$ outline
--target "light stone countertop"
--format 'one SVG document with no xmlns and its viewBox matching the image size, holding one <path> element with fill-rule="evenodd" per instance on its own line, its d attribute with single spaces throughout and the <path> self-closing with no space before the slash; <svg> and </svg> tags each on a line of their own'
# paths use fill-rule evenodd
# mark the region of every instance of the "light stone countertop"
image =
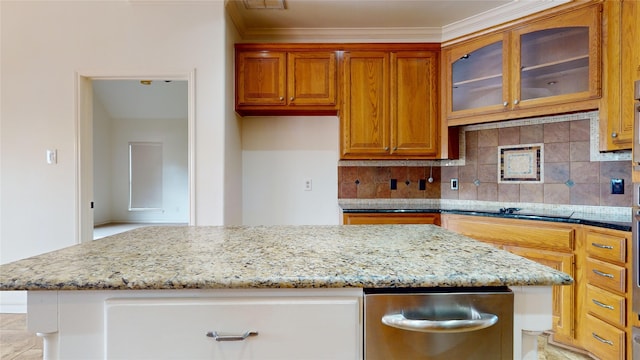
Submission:
<svg viewBox="0 0 640 360">
<path fill-rule="evenodd" d="M 384 288 L 506 286 L 571 284 L 573 280 L 569 275 L 433 225 L 364 225 L 352 226 L 328 225 L 324 226 L 238 226 L 218 227 L 162 226 L 145 227 L 0 266 L 0 290 L 84 290 L 107 289 L 165 289 L 268 288 Z"/>
</svg>

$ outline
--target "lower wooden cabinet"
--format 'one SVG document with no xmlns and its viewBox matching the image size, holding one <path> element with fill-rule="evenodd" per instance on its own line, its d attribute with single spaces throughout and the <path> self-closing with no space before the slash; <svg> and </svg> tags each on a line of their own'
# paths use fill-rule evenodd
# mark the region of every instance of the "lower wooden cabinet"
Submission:
<svg viewBox="0 0 640 360">
<path fill-rule="evenodd" d="M 552 303 L 553 307 L 552 317 L 554 334 L 554 340 L 573 344 L 575 335 L 574 327 L 575 319 L 575 285 L 570 286 L 554 286 Z M 504 249 L 515 254 L 545 265 L 568 274 L 575 278 L 575 255 L 572 253 L 567 253 L 529 248 L 509 246 L 505 246 Z"/>
<path fill-rule="evenodd" d="M 630 292 L 632 285 L 630 260 L 631 255 L 628 250 L 631 243 L 631 233 L 622 231 L 589 227 L 584 227 L 582 234 L 584 247 L 583 255 L 585 266 L 585 273 L 584 295 L 585 301 L 583 318 L 586 322 L 580 334 L 584 348 L 601 359 L 625 359 L 631 355 L 631 329 L 633 325 Z"/>
<path fill-rule="evenodd" d="M 558 286 L 554 288 L 553 297 L 554 341 L 584 350 L 601 359 L 626 359 L 631 353 L 631 328 L 636 322 L 633 317 L 629 290 L 632 286 L 630 256 L 631 232 L 577 224 L 567 224 L 538 221 L 446 214 L 442 214 L 442 227 L 500 247 L 516 254 L 572 275 L 575 281 L 572 286 Z"/>
<path fill-rule="evenodd" d="M 574 248 L 576 237 L 574 226 L 566 224 L 538 221 L 449 214 L 443 214 L 442 219 L 442 226 L 448 229 L 481 241 L 487 242 L 529 259 L 564 272 L 575 278 L 575 259 Z M 575 326 L 577 313 L 575 303 L 576 284 L 566 286 L 554 286 L 553 295 L 553 323 L 554 339 L 575 346 Z"/>
<path fill-rule="evenodd" d="M 344 224 L 392 224 L 396 223 L 427 224 L 438 224 L 447 229 L 490 244 L 571 275 L 575 279 L 574 284 L 567 286 L 555 286 L 553 290 L 553 338 L 556 342 L 587 351 L 599 359 L 626 359 L 631 353 L 631 327 L 639 324 L 631 308 L 631 256 L 630 252 L 631 232 L 584 225 L 542 221 L 451 214 L 406 213 L 346 213 L 343 217 Z"/>
</svg>

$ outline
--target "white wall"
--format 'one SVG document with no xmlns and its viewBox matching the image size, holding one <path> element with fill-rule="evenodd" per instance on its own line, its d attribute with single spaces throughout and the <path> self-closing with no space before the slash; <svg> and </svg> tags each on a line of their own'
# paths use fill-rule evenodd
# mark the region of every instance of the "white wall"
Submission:
<svg viewBox="0 0 640 360">
<path fill-rule="evenodd" d="M 230 149 L 241 149 L 241 122 L 239 116 L 235 113 L 234 106 L 234 91 L 235 87 L 234 62 L 235 57 L 234 44 L 240 41 L 240 37 L 228 15 L 226 15 L 227 24 L 225 53 L 227 64 L 225 89 L 227 89 L 227 96 L 230 104 L 225 110 L 226 123 L 224 136 L 225 148 Z M 231 225 L 238 225 L 242 224 L 242 215 L 243 193 L 242 183 L 239 179 L 243 179 L 242 166 L 242 151 L 226 151 L 225 156 L 224 193 L 224 223 Z"/>
<path fill-rule="evenodd" d="M 188 205 L 187 132 L 187 119 L 113 119 L 111 138 L 112 138 L 111 172 L 110 176 L 111 194 L 109 221 L 118 222 L 145 222 L 188 223 Z M 163 209 L 159 211 L 128 211 L 129 193 L 129 177 L 128 144 L 132 142 L 162 142 L 163 172 L 163 184 L 162 197 Z M 96 201 L 95 210 L 103 206 L 100 202 Z"/>
<path fill-rule="evenodd" d="M 293 224 L 339 224 L 339 208 L 337 198 L 337 174 L 339 130 L 338 118 L 334 116 L 324 117 L 245 117 L 242 121 L 243 159 L 243 223 L 250 225 Z M 312 179 L 312 191 L 305 191 L 303 182 L 307 179 Z"/>
<path fill-rule="evenodd" d="M 93 199 L 95 203 L 101 205 L 94 208 L 94 224 L 102 224 L 110 222 L 112 219 L 111 211 L 112 205 L 112 170 L 112 120 L 102 103 L 94 97 L 93 106 L 93 180 L 94 195 Z"/>
<path fill-rule="evenodd" d="M 199 225 L 216 225 L 225 223 L 226 200 L 240 197 L 238 189 L 225 195 L 224 178 L 240 176 L 240 164 L 226 164 L 225 159 L 236 160 L 240 155 L 239 139 L 224 138 L 240 134 L 224 129 L 237 120 L 228 118 L 233 101 L 233 90 L 228 79 L 232 74 L 232 64 L 228 63 L 229 29 L 222 0 L 205 2 L 137 2 L 123 1 L 50 1 L 0 1 L 0 89 L 1 184 L 0 213 L 0 264 L 76 244 L 79 240 L 77 232 L 76 163 L 78 155 L 76 151 L 76 74 L 88 76 L 106 75 L 185 74 L 195 71 L 195 140 L 195 222 Z M 44 152 L 50 148 L 58 149 L 58 165 L 46 165 Z"/>
</svg>

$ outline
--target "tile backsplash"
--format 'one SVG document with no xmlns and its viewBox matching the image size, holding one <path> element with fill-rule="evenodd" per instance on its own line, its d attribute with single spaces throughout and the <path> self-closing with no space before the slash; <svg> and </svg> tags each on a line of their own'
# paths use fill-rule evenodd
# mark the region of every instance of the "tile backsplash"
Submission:
<svg viewBox="0 0 640 360">
<path fill-rule="evenodd" d="M 516 126 L 468 126 L 464 132 L 464 160 L 456 164 L 450 161 L 430 162 L 424 165 L 376 162 L 370 166 L 366 164 L 341 163 L 338 167 L 338 199 L 443 199 L 578 205 L 609 206 L 632 206 L 631 161 L 624 160 L 599 161 L 591 154 L 597 129 L 589 118 L 577 119 L 573 116 L 571 121 L 537 121 L 521 123 Z M 544 176 L 542 183 L 498 183 L 498 146 L 543 143 L 543 155 L 542 164 Z M 624 194 L 611 194 L 611 178 L 623 179 L 624 183 Z M 451 190 L 450 179 L 458 179 L 458 190 Z M 392 178 L 397 181 L 397 188 L 393 191 L 390 186 Z"/>
</svg>

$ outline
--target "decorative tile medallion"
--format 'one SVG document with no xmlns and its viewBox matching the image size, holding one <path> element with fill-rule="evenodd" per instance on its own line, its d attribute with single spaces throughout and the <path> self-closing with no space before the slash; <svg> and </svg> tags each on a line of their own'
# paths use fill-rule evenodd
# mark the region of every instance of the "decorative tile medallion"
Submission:
<svg viewBox="0 0 640 360">
<path fill-rule="evenodd" d="M 543 168 L 541 163 L 543 158 L 543 143 L 531 144 L 500 146 L 498 148 L 498 183 L 543 183 Z"/>
</svg>

